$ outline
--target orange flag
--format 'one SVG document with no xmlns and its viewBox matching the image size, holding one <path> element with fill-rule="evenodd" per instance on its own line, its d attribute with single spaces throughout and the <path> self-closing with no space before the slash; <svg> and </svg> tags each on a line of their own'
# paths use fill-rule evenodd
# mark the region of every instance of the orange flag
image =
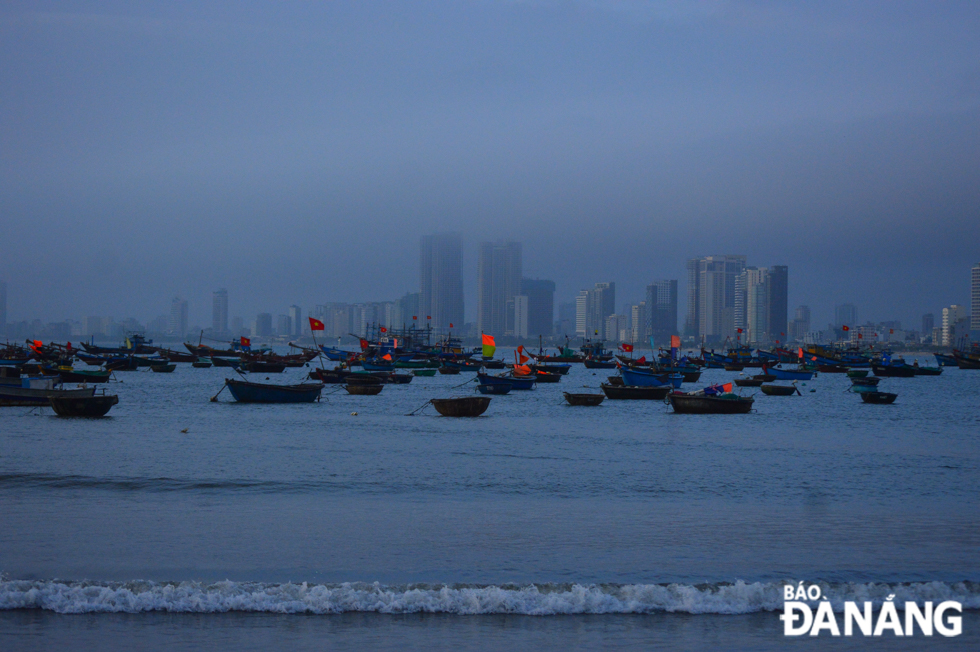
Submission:
<svg viewBox="0 0 980 652">
<path fill-rule="evenodd" d="M 390 361 L 392 360 L 392 356 L 390 354 L 386 354 L 381 358 Z"/>
<path fill-rule="evenodd" d="M 733 391 L 733 385 L 732 383 L 728 383 L 721 386 L 724 392 L 729 393 Z"/>
<path fill-rule="evenodd" d="M 528 366 L 524 365 L 515 365 L 514 368 L 515 375 L 527 375 L 531 374 L 531 370 Z"/>
<path fill-rule="evenodd" d="M 495 341 L 493 336 L 485 334 L 482 334 L 482 344 L 489 346 L 495 346 Z"/>
<path fill-rule="evenodd" d="M 680 348 L 681 346 L 681 342 L 680 337 L 676 335 L 672 335 L 670 344 L 671 348 Z"/>
</svg>

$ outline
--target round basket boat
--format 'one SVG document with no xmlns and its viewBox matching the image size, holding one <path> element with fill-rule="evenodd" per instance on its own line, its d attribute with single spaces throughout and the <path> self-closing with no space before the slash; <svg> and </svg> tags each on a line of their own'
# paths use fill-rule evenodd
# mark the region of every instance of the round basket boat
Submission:
<svg viewBox="0 0 980 652">
<path fill-rule="evenodd" d="M 775 385 L 763 384 L 759 386 L 764 394 L 772 396 L 789 396 L 797 393 L 798 391 L 795 385 Z"/>
<path fill-rule="evenodd" d="M 474 397 L 441 399 L 432 399 L 430 402 L 442 416 L 459 417 L 474 417 L 482 415 L 487 409 L 492 399 L 485 396 L 478 396 Z"/>
<path fill-rule="evenodd" d="M 345 388 L 350 395 L 378 395 L 384 388 L 383 384 L 378 383 L 376 384 L 349 384 L 345 385 Z"/>
<path fill-rule="evenodd" d="M 52 396 L 49 400 L 56 414 L 63 417 L 103 417 L 108 413 L 112 406 L 118 404 L 118 397 L 114 395 L 101 395 L 85 397 L 56 397 Z"/>
<path fill-rule="evenodd" d="M 880 404 L 889 404 L 894 403 L 898 395 L 894 393 L 873 391 L 874 392 L 863 392 L 859 394 L 865 403 Z"/>
<path fill-rule="evenodd" d="M 564 396 L 569 405 L 576 406 L 597 406 L 601 404 L 605 398 L 605 394 L 577 394 L 565 392 Z"/>
</svg>

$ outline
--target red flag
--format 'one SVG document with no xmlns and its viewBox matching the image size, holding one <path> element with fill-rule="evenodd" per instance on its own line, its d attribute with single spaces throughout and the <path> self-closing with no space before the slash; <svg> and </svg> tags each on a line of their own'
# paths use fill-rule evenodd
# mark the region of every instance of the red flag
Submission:
<svg viewBox="0 0 980 652">
<path fill-rule="evenodd" d="M 415 320 L 417 320 L 417 316 L 415 315 L 413 315 L 412 319 Z"/>
<path fill-rule="evenodd" d="M 722 385 L 722 390 L 727 393 L 731 393 L 733 390 L 733 385 L 732 383 L 729 383 Z"/>
<path fill-rule="evenodd" d="M 646 362 L 646 360 L 645 355 L 644 355 L 635 362 L 638 364 L 645 364 Z"/>
<path fill-rule="evenodd" d="M 680 348 L 681 344 L 681 342 L 680 337 L 676 335 L 672 335 L 671 338 L 671 342 L 670 344 L 671 348 Z"/>
<path fill-rule="evenodd" d="M 243 336 L 240 339 L 240 343 L 242 347 L 250 347 L 250 339 Z"/>
<path fill-rule="evenodd" d="M 817 358 L 818 357 L 814 356 L 810 359 L 815 362 L 816 360 L 817 362 Z"/>
<path fill-rule="evenodd" d="M 385 327 L 380 327 L 380 329 L 379 329 L 381 333 L 387 333 L 387 328 Z"/>
<path fill-rule="evenodd" d="M 798 357 L 802 359 L 804 357 L 804 353 L 802 348 L 800 347 L 798 350 Z"/>
<path fill-rule="evenodd" d="M 634 348 L 632 344 L 621 344 L 620 347 L 624 352 L 633 352 Z"/>
<path fill-rule="evenodd" d="M 449 326 L 451 328 L 453 328 L 454 327 L 453 323 L 450 323 Z"/>
<path fill-rule="evenodd" d="M 844 330 L 845 332 L 850 330 L 848 326 L 847 325 L 843 325 L 842 328 L 843 332 Z"/>
<path fill-rule="evenodd" d="M 863 333 L 858 333 L 858 339 L 863 339 Z"/>
<path fill-rule="evenodd" d="M 431 320 L 431 316 L 427 316 L 427 318 L 426 316 L 427 320 Z"/>
<path fill-rule="evenodd" d="M 892 334 L 894 334 L 894 329 L 889 329 L 889 333 Z"/>
<path fill-rule="evenodd" d="M 322 321 L 318 320 L 314 318 L 310 317 L 309 320 L 311 331 L 322 331 L 326 329 Z"/>
<path fill-rule="evenodd" d="M 365 339 L 361 338 L 359 341 L 360 345 L 361 350 L 366 350 L 369 346 L 369 342 Z"/>
<path fill-rule="evenodd" d="M 737 333 L 741 334 L 743 331 L 743 329 L 741 328 L 737 328 Z"/>
<path fill-rule="evenodd" d="M 495 346 L 495 341 L 493 336 L 485 334 L 482 334 L 482 344 L 489 346 Z"/>
</svg>

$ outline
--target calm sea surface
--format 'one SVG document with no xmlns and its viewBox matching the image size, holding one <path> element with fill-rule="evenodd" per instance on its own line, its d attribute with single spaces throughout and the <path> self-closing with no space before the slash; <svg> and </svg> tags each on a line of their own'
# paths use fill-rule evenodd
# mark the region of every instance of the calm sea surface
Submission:
<svg viewBox="0 0 980 652">
<path fill-rule="evenodd" d="M 174 374 L 117 373 L 120 402 L 104 420 L 59 419 L 48 409 L 0 408 L 0 649 L 216 648 L 509 649 L 525 648 L 726 649 L 874 649 L 980 649 L 980 373 L 947 368 L 939 378 L 883 379 L 880 388 L 900 394 L 894 406 L 864 405 L 843 376 L 827 374 L 801 385 L 802 397 L 758 396 L 752 415 L 675 415 L 661 402 L 607 401 L 597 409 L 566 406 L 562 391 L 587 391 L 613 372 L 575 368 L 559 384 L 494 398 L 486 415 L 476 419 L 443 419 L 431 407 L 407 417 L 430 398 L 476 394 L 469 375 L 416 378 L 410 385 L 389 385 L 376 397 L 350 396 L 328 384 L 318 405 L 235 405 L 227 391 L 211 402 L 231 370 L 179 367 Z M 952 639 L 784 639 L 780 619 L 783 582 L 820 582 L 832 599 L 959 599 L 967 608 L 962 636 Z M 693 388 L 732 379 L 735 373 L 709 369 Z M 291 369 L 269 382 L 298 382 L 309 369 Z"/>
</svg>

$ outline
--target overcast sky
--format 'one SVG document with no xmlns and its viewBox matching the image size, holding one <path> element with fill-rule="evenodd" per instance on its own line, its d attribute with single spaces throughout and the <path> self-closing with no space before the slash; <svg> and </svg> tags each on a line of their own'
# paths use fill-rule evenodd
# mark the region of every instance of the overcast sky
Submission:
<svg viewBox="0 0 980 652">
<path fill-rule="evenodd" d="M 642 300 L 645 285 L 657 278 L 678 278 L 684 295 L 684 260 L 697 255 L 745 254 L 752 266 L 789 265 L 791 306 L 810 304 L 816 326 L 832 320 L 834 303 L 854 302 L 862 319 L 897 319 L 918 328 L 920 314 L 969 300 L 969 268 L 980 260 L 980 3 L 535 1 L 363 2 L 8 2 L 0 10 L 0 279 L 9 282 L 8 320 L 108 315 L 146 320 L 167 312 L 175 294 L 190 299 L 191 323 L 209 324 L 211 290 L 228 287 L 233 317 L 333 301 L 391 300 L 418 288 L 418 235 L 447 229 L 464 232 L 468 319 L 475 315 L 476 244 L 485 238 L 522 240 L 526 276 L 555 279 L 560 302 L 598 281 L 617 282 L 617 304 Z"/>
</svg>

